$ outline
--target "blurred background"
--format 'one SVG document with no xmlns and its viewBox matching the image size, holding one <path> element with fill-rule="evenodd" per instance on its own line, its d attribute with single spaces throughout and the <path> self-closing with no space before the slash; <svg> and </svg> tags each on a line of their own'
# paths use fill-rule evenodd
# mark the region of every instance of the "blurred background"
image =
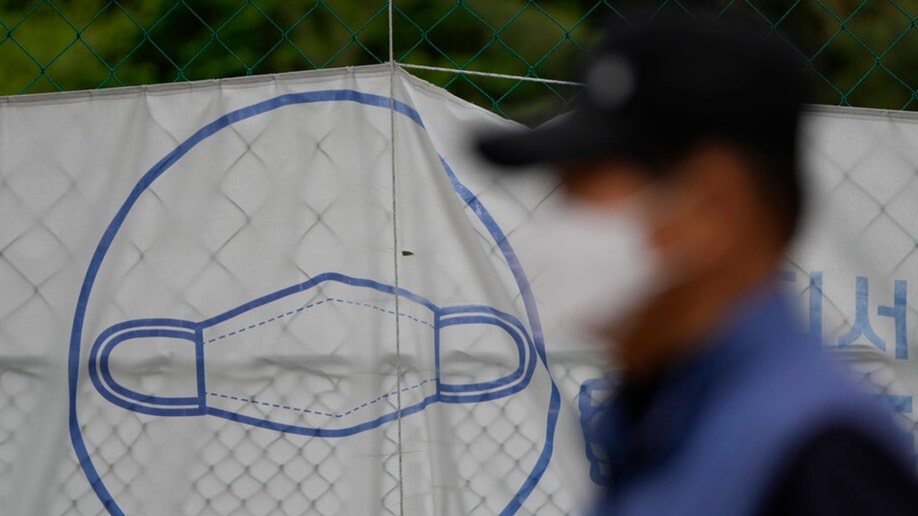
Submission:
<svg viewBox="0 0 918 516">
<path fill-rule="evenodd" d="M 528 123 L 539 123 L 538 115 L 560 109 L 576 90 L 574 86 L 526 79 L 570 80 L 605 21 L 639 7 L 652 12 L 675 12 L 691 18 L 703 10 L 719 13 L 742 13 L 762 20 L 771 33 L 796 49 L 813 71 L 818 83 L 818 103 L 903 110 L 918 110 L 918 27 L 918 0 L 713 0 L 689 2 L 674 0 L 394 0 L 393 5 L 393 54 L 397 63 L 517 76 L 513 79 L 415 69 L 411 72 L 466 99 L 504 116 Z M 0 95 L 9 95 L 183 81 L 379 63 L 389 60 L 388 0 L 124 0 L 0 0 Z"/>
<path fill-rule="evenodd" d="M 818 103 L 912 111 L 918 110 L 918 0 L 712 0 L 691 3 L 675 0 L 397 0 L 307 0 L 0 0 L 0 96 L 178 82 L 383 63 L 390 57 L 390 6 L 392 26 L 391 55 L 407 71 L 502 116 L 533 125 L 564 106 L 576 92 L 576 71 L 606 22 L 636 8 L 693 18 L 702 11 L 744 15 L 761 20 L 769 34 L 795 49 L 814 74 Z M 918 269 L 918 217 L 914 200 L 918 194 L 918 152 L 914 144 L 918 129 L 872 115 L 871 132 L 843 125 L 869 116 L 852 112 L 846 122 L 823 116 L 816 128 L 821 137 L 808 151 L 819 175 L 820 203 L 839 202 L 840 208 L 826 213 L 846 213 L 856 218 L 825 217 L 827 229 L 817 226 L 804 240 L 822 253 L 793 253 L 784 278 L 808 312 L 809 328 L 863 367 L 865 382 L 879 389 L 908 420 L 905 424 L 918 436 L 918 421 L 910 393 L 918 393 L 918 376 L 908 359 L 907 335 L 916 335 L 918 312 L 907 301 L 907 283 Z M 46 378 L 0 368 L 0 476 L 24 478 L 12 465 L 33 464 L 29 416 L 41 412 L 37 393 L 52 392 Z M 240 505 L 239 486 L 264 486 L 256 468 L 225 482 L 208 482 L 239 465 L 234 452 L 262 448 L 234 425 L 224 425 L 208 451 L 227 465 L 200 473 L 201 493 L 188 503 L 208 503 L 219 498 Z M 583 422 L 607 385 L 598 381 L 594 356 L 567 354 L 553 356 L 552 375 L 567 393 L 587 393 L 575 400 Z M 53 250 L 61 249 L 43 210 L 33 215 L 9 200 L 7 208 L 35 218 L 31 226 L 7 224 L 13 245 L 0 251 L 0 273 L 17 279 L 16 265 L 30 261 L 15 246 L 47 241 Z M 95 420 L 111 461 L 134 465 L 132 453 L 153 449 L 140 419 L 127 412 L 124 421 Z M 42 514 L 87 514 L 101 509 L 77 462 L 67 462 L 49 503 L 60 509 Z M 87 201 L 66 169 L 11 167 L 1 179 L 13 194 L 17 185 L 61 186 L 79 204 Z M 50 311 L 44 284 L 19 280 L 23 298 L 7 295 L 9 306 L 38 306 L 67 325 L 72 314 L 67 296 L 55 300 L 67 310 Z M 466 420 L 476 440 L 503 444 L 505 427 L 493 423 L 504 414 L 470 411 Z M 482 189 L 483 203 L 510 202 L 519 222 L 542 198 L 515 198 L 497 182 Z M 563 513 L 570 495 L 560 486 L 543 482 L 535 495 L 543 513 Z M 0 500 L 22 500 L 14 482 L 0 482 Z M 334 478 L 309 477 L 335 501 Z M 848 238 L 841 252 L 818 239 L 837 239 L 839 233 Z M 487 469 L 491 456 L 470 466 L 469 477 Z M 118 485 L 130 487 L 134 469 L 126 468 Z M 318 441 L 319 453 L 335 458 L 334 447 Z M 72 266 L 75 262 L 60 258 L 49 265 Z M 479 496 L 474 489 L 465 489 L 462 496 Z M 29 230 L 39 237 L 18 239 Z M 96 206 L 75 204 L 87 213 Z M 282 460 L 269 466 L 282 471 Z"/>
</svg>

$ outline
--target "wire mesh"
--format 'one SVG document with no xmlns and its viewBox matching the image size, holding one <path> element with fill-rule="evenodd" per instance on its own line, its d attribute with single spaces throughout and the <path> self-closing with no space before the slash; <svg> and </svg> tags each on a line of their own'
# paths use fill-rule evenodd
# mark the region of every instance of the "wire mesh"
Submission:
<svg viewBox="0 0 918 516">
<path fill-rule="evenodd" d="M 607 19 L 621 18 L 638 5 L 651 13 L 674 13 L 693 18 L 703 11 L 717 15 L 739 12 L 762 21 L 763 27 L 795 48 L 816 76 L 821 103 L 897 109 L 916 109 L 918 70 L 910 61 L 918 48 L 918 4 L 909 0 L 800 0 L 776 2 L 731 0 L 638 2 L 631 0 L 518 0 L 495 2 L 484 0 L 437 1 L 397 0 L 393 2 L 393 52 L 397 63 L 438 67 L 453 71 L 416 70 L 417 75 L 504 116 L 531 121 L 562 105 L 576 90 L 568 86 L 520 79 L 570 79 Z M 0 3 L 0 94 L 18 94 L 192 80 L 375 63 L 388 59 L 387 1 L 383 0 L 336 1 L 326 0 L 294 4 L 280 0 L 222 0 L 218 2 L 155 0 L 139 4 L 115 1 L 40 0 Z M 454 71 L 477 71 L 519 76 L 515 79 L 475 76 Z"/>
<path fill-rule="evenodd" d="M 0 2 L 0 94 L 21 94 L 215 78 L 385 62 L 389 53 L 386 0 L 293 2 L 243 0 L 211 2 L 161 0 L 139 3 L 112 1 L 41 0 L 30 3 Z M 416 69 L 415 74 L 502 115 L 530 122 L 562 105 L 577 91 L 574 86 L 539 80 L 569 79 L 607 18 L 619 16 L 641 2 L 591 1 L 395 0 L 393 6 L 393 50 L 397 63 L 443 68 L 450 71 Z M 719 13 L 741 11 L 764 20 L 773 33 L 795 47 L 818 79 L 820 99 L 825 103 L 901 109 L 918 108 L 918 69 L 909 62 L 918 49 L 918 3 L 902 1 L 844 0 L 761 2 L 735 1 L 708 2 L 702 8 Z M 349 494 L 335 487 L 344 473 L 337 450 L 325 440 L 308 441 L 212 422 L 208 430 L 215 438 L 200 447 L 194 483 L 176 514 L 340 513 Z M 52 299 L 71 247 L 56 207 L 85 201 L 69 171 L 61 168 L 39 178 L 4 169 L 0 213 L 16 213 L 21 225 L 5 225 L 0 232 L 0 282 L 7 292 L 0 300 L 0 336 L 13 314 L 69 323 L 71 306 L 62 311 Z M 490 514 L 500 511 L 486 498 L 491 483 L 525 476 L 526 464 L 519 461 L 539 439 L 519 432 L 527 408 L 510 398 L 501 405 L 465 406 L 466 412 L 452 422 L 468 440 L 455 444 L 462 503 L 471 513 Z M 913 268 L 918 230 L 901 224 L 916 186 L 915 174 L 905 175 L 883 198 L 854 170 L 839 168 L 836 186 L 871 207 L 875 215 L 858 230 L 865 243 L 877 235 L 905 243 L 898 255 L 884 256 L 880 269 L 892 281 Z M 131 481 L 143 468 L 144 457 L 156 452 L 155 433 L 135 414 L 125 412 L 114 424 L 101 415 L 83 430 L 113 458 L 105 482 L 130 499 Z M 0 500 L 14 497 L 3 480 L 21 460 L 24 423 L 38 404 L 33 383 L 40 381 L 10 359 L 0 369 Z M 241 162 L 265 160 L 257 151 L 258 135 L 238 135 L 241 152 L 228 167 L 220 192 L 228 209 L 238 210 L 239 228 L 211 247 L 199 249 L 201 268 L 188 268 L 189 275 L 225 274 L 230 268 L 221 265 L 221 249 L 244 241 L 258 207 L 232 196 Z M 54 498 L 51 514 L 104 514 L 77 463 L 58 472 L 62 496 Z M 392 460 L 399 440 L 389 428 L 380 444 L 386 481 L 380 488 L 381 508 L 398 514 L 399 472 Z M 573 505 L 557 482 L 547 478 L 531 496 L 540 514 L 564 513 Z M 310 201 L 307 232 L 334 240 L 334 206 Z M 843 316 L 842 300 L 824 299 L 825 336 L 835 343 L 854 323 Z M 589 365 L 557 367 L 551 372 L 565 392 L 576 392 L 595 372 Z M 23 218 L 17 196 L 38 185 L 46 191 L 47 205 Z M 175 301 L 194 307 L 196 296 L 203 296 L 186 277 L 164 278 L 164 285 L 176 285 Z M 879 366 L 865 369 L 865 380 L 890 395 L 900 391 L 896 379 Z M 697 15 L 697 4 L 668 0 L 653 4 L 653 11 Z M 143 272 L 144 250 L 141 242 L 126 267 L 124 289 L 130 289 L 130 274 Z M 803 283 L 812 270 L 795 268 L 802 301 L 808 300 L 813 285 Z M 495 183 L 492 194 L 510 198 L 515 194 Z M 32 260 L 35 247 L 58 261 Z M 915 156 L 898 156 L 905 167 L 914 170 Z M 880 139 L 873 146 L 875 153 L 889 152 Z M 464 72 L 497 73 L 516 78 L 484 76 Z M 274 393 L 259 391 L 250 393 L 256 400 Z M 914 432 L 918 427 L 911 415 L 903 414 Z M 918 313 L 908 306 L 908 321 L 915 321 Z M 179 141 L 164 130 L 163 138 Z M 797 35 L 792 44 L 785 32 Z M 523 210 L 533 203 L 520 201 Z"/>
</svg>

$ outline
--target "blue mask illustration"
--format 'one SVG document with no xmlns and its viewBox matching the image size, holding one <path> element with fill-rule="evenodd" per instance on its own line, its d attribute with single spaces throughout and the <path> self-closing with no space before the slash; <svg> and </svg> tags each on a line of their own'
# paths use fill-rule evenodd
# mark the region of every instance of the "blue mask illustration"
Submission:
<svg viewBox="0 0 918 516">
<path fill-rule="evenodd" d="M 73 448 L 87 482 L 110 515 L 195 513 L 205 507 L 232 513 L 239 488 L 259 484 L 264 494 L 289 481 L 301 487 L 298 496 L 331 504 L 328 513 L 367 513 L 389 493 L 394 441 L 416 450 L 402 474 L 405 498 L 417 506 L 405 514 L 426 514 L 445 499 L 458 508 L 480 504 L 507 515 L 520 511 L 549 466 L 561 398 L 549 372 L 539 322 L 526 277 L 502 228 L 436 149 L 418 112 L 404 101 L 341 87 L 338 78 L 329 78 L 338 88 L 276 94 L 232 110 L 213 105 L 220 115 L 187 137 L 173 137 L 177 144 L 137 181 L 107 226 L 92 257 L 76 303 L 69 354 L 70 431 Z M 469 478 L 479 487 L 475 498 L 463 503 L 451 498 Z M 143 464 L 130 482 L 152 489 L 127 489 L 118 474 Z M 492 463 L 509 467 L 500 482 L 485 481 Z M 327 475 L 335 487 L 316 481 L 316 471 Z M 394 256 L 402 263 L 398 275 L 392 270 Z M 392 145 L 403 162 L 392 164 Z M 399 182 L 393 199 L 393 165 Z M 339 494 L 362 491 L 360 498 Z"/>
<path fill-rule="evenodd" d="M 537 359 L 533 342 L 521 322 L 511 315 L 483 305 L 439 307 L 421 296 L 370 280 L 330 273 L 270 294 L 201 322 L 167 319 L 137 319 L 116 324 L 103 331 L 92 346 L 88 367 L 94 387 L 110 402 L 135 412 L 160 416 L 187 416 L 210 415 L 282 432 L 325 437 L 340 437 L 375 428 L 398 417 L 397 407 L 380 401 L 400 396 L 402 417 L 420 411 L 431 403 L 474 403 L 502 398 L 526 388 Z M 379 341 L 395 337 L 389 325 L 398 314 L 401 334 L 429 348 L 420 352 L 429 362 L 412 367 L 412 373 L 393 391 L 371 380 L 379 376 L 373 368 L 368 380 L 352 372 L 341 376 L 332 392 L 322 389 L 329 375 L 328 364 L 309 364 L 310 355 L 326 359 L 345 346 L 369 350 L 380 345 Z M 440 349 L 447 346 L 451 330 L 468 325 L 485 325 L 496 330 L 489 335 L 495 354 L 512 358 L 515 368 L 492 380 L 467 384 L 453 383 L 439 375 L 445 358 Z M 245 378 L 245 362 L 272 354 L 275 361 L 300 360 L 294 367 L 279 368 L 302 383 L 283 399 L 263 399 L 243 390 L 258 378 Z M 134 385 L 163 349 L 152 342 L 170 339 L 173 358 L 169 365 L 176 367 L 171 389 L 188 389 L 174 395 L 142 392 Z M 333 330 L 356 320 L 365 332 L 337 333 Z M 209 374 L 208 363 L 221 361 L 220 374 Z M 227 356 L 243 366 L 227 366 Z M 310 373 L 319 377 L 310 385 Z M 394 296 L 399 295 L 398 313 Z"/>
</svg>

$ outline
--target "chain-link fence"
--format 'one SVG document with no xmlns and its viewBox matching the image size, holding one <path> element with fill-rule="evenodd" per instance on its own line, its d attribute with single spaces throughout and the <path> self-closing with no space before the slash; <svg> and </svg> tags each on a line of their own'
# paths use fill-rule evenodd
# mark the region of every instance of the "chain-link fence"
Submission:
<svg viewBox="0 0 918 516">
<path fill-rule="evenodd" d="M 482 177 L 473 197 L 462 197 L 425 139 L 437 120 L 418 121 L 406 104 L 393 122 L 386 102 L 391 68 L 386 67 L 197 87 L 136 89 L 111 95 L 16 100 L 3 104 L 0 206 L 9 223 L 0 228 L 0 344 L 0 502 L 11 514 L 514 514 L 516 495 L 543 514 L 564 514 L 577 505 L 572 492 L 543 457 L 575 440 L 551 441 L 559 399 L 555 385 L 575 394 L 581 381 L 597 374 L 592 362 L 555 361 L 550 377 L 544 357 L 538 359 L 519 284 L 515 293 L 501 289 L 519 280 L 481 206 L 500 209 L 501 230 L 511 233 L 543 197 L 510 193 Z M 224 416 L 179 417 L 149 401 L 194 393 L 194 379 L 206 377 L 206 407 Z M 253 83 L 260 87 L 255 98 L 286 91 L 263 115 L 227 122 L 228 103 L 238 102 L 236 113 L 250 113 Z M 19 133 L 27 141 L 28 124 L 36 124 L 68 159 L 5 139 Z M 168 166 L 134 198 L 128 195 L 145 169 L 167 156 Z M 427 90 L 430 102 L 482 117 L 482 111 Z M 177 340 L 131 348 L 134 337 L 152 329 Z M 397 209 L 399 220 L 401 274 L 393 278 L 391 249 Z M 201 333 L 200 370 L 189 356 L 189 327 Z M 398 203 L 392 197 L 392 141 L 401 164 Z M 53 493 L 40 498 L 16 489 L 30 478 Z M 70 342 L 71 384 L 67 385 L 66 349 L 71 325 L 83 327 Z M 71 394 L 70 441 L 66 443 L 67 411 L 60 398 Z M 351 95 L 337 102 L 323 97 L 332 86 Z M 441 120 L 439 134 L 456 134 L 455 119 Z M 105 259 L 91 259 L 98 239 L 106 243 Z M 89 162 L 73 158 L 90 144 Z M 470 167 L 448 159 L 466 178 Z M 391 286 L 406 289 L 397 305 Z M 54 442 L 40 458 L 29 452 Z M 348 274 L 346 281 L 331 280 L 327 273 Z M 339 89 L 355 82 L 362 93 Z M 188 133 L 200 138 L 191 151 Z M 438 370 L 432 368 L 435 338 Z M 103 231 L 113 216 L 121 222 Z M 152 356 L 130 350 L 156 349 Z M 443 395 L 440 384 L 457 387 Z"/>
<path fill-rule="evenodd" d="M 389 56 L 412 73 L 502 115 L 530 122 L 560 106 L 576 92 L 576 86 L 567 83 L 606 19 L 648 2 L 517 0 L 438 1 L 410 0 L 285 2 L 244 0 L 211 2 L 164 0 L 145 2 L 45 0 L 28 3 L 0 1 L 0 94 L 20 94 L 204 79 L 388 62 Z M 834 0 L 772 2 L 712 1 L 700 8 L 671 0 L 654 3 L 651 12 L 671 11 L 694 17 L 702 9 L 719 13 L 739 11 L 757 18 L 800 52 L 817 77 L 820 98 L 824 103 L 903 109 L 918 108 L 918 69 L 909 61 L 918 51 L 918 2 Z M 195 451 L 194 482 L 178 511 L 189 514 L 340 513 L 351 494 L 344 491 L 342 456 L 333 443 L 209 420 L 202 432 L 210 438 Z M 20 198 L 35 198 L 32 185 L 40 183 L 50 201 L 29 216 L 30 233 L 10 224 L 0 234 L 0 278 L 8 293 L 0 301 L 1 314 L 62 314 L 54 295 L 72 244 L 54 206 L 81 198 L 70 169 L 45 170 L 38 176 L 24 168 L 4 171 L 0 213 L 16 212 Z M 500 511 L 487 497 L 496 482 L 523 479 L 541 437 L 520 431 L 530 408 L 515 397 L 490 404 L 465 406 L 449 423 L 465 441 L 455 443 L 460 504 L 472 513 L 492 514 Z M 871 309 L 867 320 L 914 325 L 916 313 L 896 297 L 894 284 L 912 264 L 918 231 L 901 223 L 916 181 L 908 173 L 890 190 L 824 156 L 823 168 L 838 174 L 828 191 L 847 189 L 875 216 L 864 221 L 856 236 L 865 240 L 894 236 L 909 245 L 879 267 L 889 286 L 874 286 L 874 296 L 883 291 L 882 307 Z M 111 462 L 104 481 L 119 496 L 132 501 L 133 480 L 143 473 L 144 461 L 157 452 L 157 425 L 130 412 L 104 413 L 112 407 L 87 405 L 85 434 Z M 37 385 L 49 379 L 31 374 L 28 352 L 10 359 L 0 369 L 0 479 L 14 474 L 31 437 L 22 433 L 25 421 L 42 405 Z M 220 252 L 258 232 L 257 207 L 234 198 L 236 172 L 246 160 L 263 161 L 272 153 L 258 151 L 260 133 L 238 134 L 239 162 L 226 164 L 219 194 L 244 215 L 245 223 L 203 252 L 202 268 L 186 271 L 190 275 L 228 274 Z M 831 344 L 864 322 L 848 318 L 857 295 L 832 295 L 807 263 L 794 263 L 792 280 L 804 305 L 821 298 L 820 327 Z M 59 472 L 61 496 L 54 499 L 52 514 L 98 514 L 97 496 L 77 463 L 68 470 Z M 385 479 L 378 488 L 381 511 L 399 512 L 403 473 L 395 460 L 402 438 L 390 427 L 377 444 Z M 564 392 L 574 392 L 595 378 L 591 362 L 573 359 L 553 365 L 553 378 Z M 563 513 L 571 507 L 570 494 L 549 478 L 530 496 L 542 514 Z M 337 242 L 334 203 L 309 200 L 310 231 Z M 881 361 L 867 366 L 867 380 L 894 398 L 903 391 Z M 260 409 L 253 400 L 283 398 L 270 384 L 244 393 L 248 398 L 233 401 Z M 138 247 L 126 273 L 143 275 L 153 255 Z M 194 279 L 178 273 L 169 280 L 182 288 L 176 302 L 188 302 Z M 880 135 L 857 163 L 894 152 L 878 143 L 892 141 Z M 35 248 L 61 250 L 59 261 L 37 264 L 31 250 Z M 375 133 L 377 159 L 385 162 L 386 123 Z M 518 217 L 523 221 L 538 200 L 520 200 Z M 488 195 L 510 199 L 517 194 L 494 184 Z M 893 357 L 898 325 L 883 332 Z M 11 499 L 10 482 L 0 482 L 0 499 Z M 177 143 L 182 138 L 166 130 L 159 136 Z M 911 167 L 918 159 L 899 155 L 897 161 Z M 383 204 L 378 220 L 389 220 L 388 205 Z M 490 240 L 485 253 L 500 254 Z M 868 338 L 865 352 L 879 346 Z M 298 267 L 296 252 L 287 266 Z M 15 332 L 0 322 L 0 332 Z M 130 297 L 128 281 L 123 296 Z"/>
<path fill-rule="evenodd" d="M 389 19 L 392 14 L 391 54 L 403 66 L 435 67 L 443 70 L 416 69 L 412 72 L 471 101 L 512 118 L 529 120 L 562 104 L 575 88 L 537 79 L 570 79 L 606 19 L 623 17 L 637 6 L 650 13 L 669 12 L 691 17 L 703 11 L 714 14 L 739 13 L 761 21 L 764 31 L 788 41 L 815 73 L 821 103 L 897 109 L 915 109 L 918 104 L 918 69 L 912 61 L 918 50 L 918 3 L 913 0 L 709 0 L 703 1 L 563 0 L 395 0 L 390 4 L 385 0 L 289 2 L 281 0 L 223 0 L 219 1 L 155 0 L 141 3 L 97 0 L 42 0 L 0 2 L 0 95 L 204 79 L 386 62 L 390 52 Z M 510 78 L 478 75 L 474 72 L 515 76 Z"/>
<path fill-rule="evenodd" d="M 918 258 L 918 230 L 914 200 L 918 194 L 917 155 L 913 143 L 918 135 L 911 115 L 867 110 L 845 110 L 843 120 L 832 116 L 843 112 L 833 108 L 813 107 L 807 117 L 809 131 L 805 152 L 811 192 L 809 226 L 799 238 L 798 247 L 789 253 L 785 281 L 798 294 L 799 304 L 807 314 L 809 333 L 824 342 L 827 348 L 862 374 L 864 383 L 882 395 L 898 415 L 898 420 L 918 438 L 918 419 L 911 394 L 917 383 L 912 362 L 914 337 L 918 324 L 918 311 L 908 296 Z M 845 140 L 845 132 L 859 126 L 858 138 Z M 811 250 L 821 246 L 832 251 L 820 254 Z"/>
</svg>

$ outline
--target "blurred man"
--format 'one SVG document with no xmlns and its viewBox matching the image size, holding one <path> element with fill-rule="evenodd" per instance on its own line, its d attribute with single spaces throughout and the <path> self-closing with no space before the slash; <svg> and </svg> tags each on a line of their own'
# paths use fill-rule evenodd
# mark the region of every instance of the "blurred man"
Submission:
<svg viewBox="0 0 918 516">
<path fill-rule="evenodd" d="M 487 135 L 479 141 L 482 154 L 501 166 L 546 164 L 558 169 L 566 205 L 544 228 L 539 261 L 550 266 L 539 282 L 555 286 L 545 308 L 601 334 L 624 378 L 616 396 L 605 407 L 597 430 L 605 444 L 611 472 L 595 514 L 637 515 L 848 514 L 918 514 L 918 490 L 912 474 L 912 443 L 872 397 L 859 391 L 802 333 L 790 302 L 781 292 L 776 272 L 802 212 L 797 142 L 799 112 L 808 90 L 802 64 L 775 38 L 767 40 L 747 27 L 721 22 L 658 20 L 615 27 L 592 54 L 583 91 L 571 112 L 535 130 Z"/>
</svg>

